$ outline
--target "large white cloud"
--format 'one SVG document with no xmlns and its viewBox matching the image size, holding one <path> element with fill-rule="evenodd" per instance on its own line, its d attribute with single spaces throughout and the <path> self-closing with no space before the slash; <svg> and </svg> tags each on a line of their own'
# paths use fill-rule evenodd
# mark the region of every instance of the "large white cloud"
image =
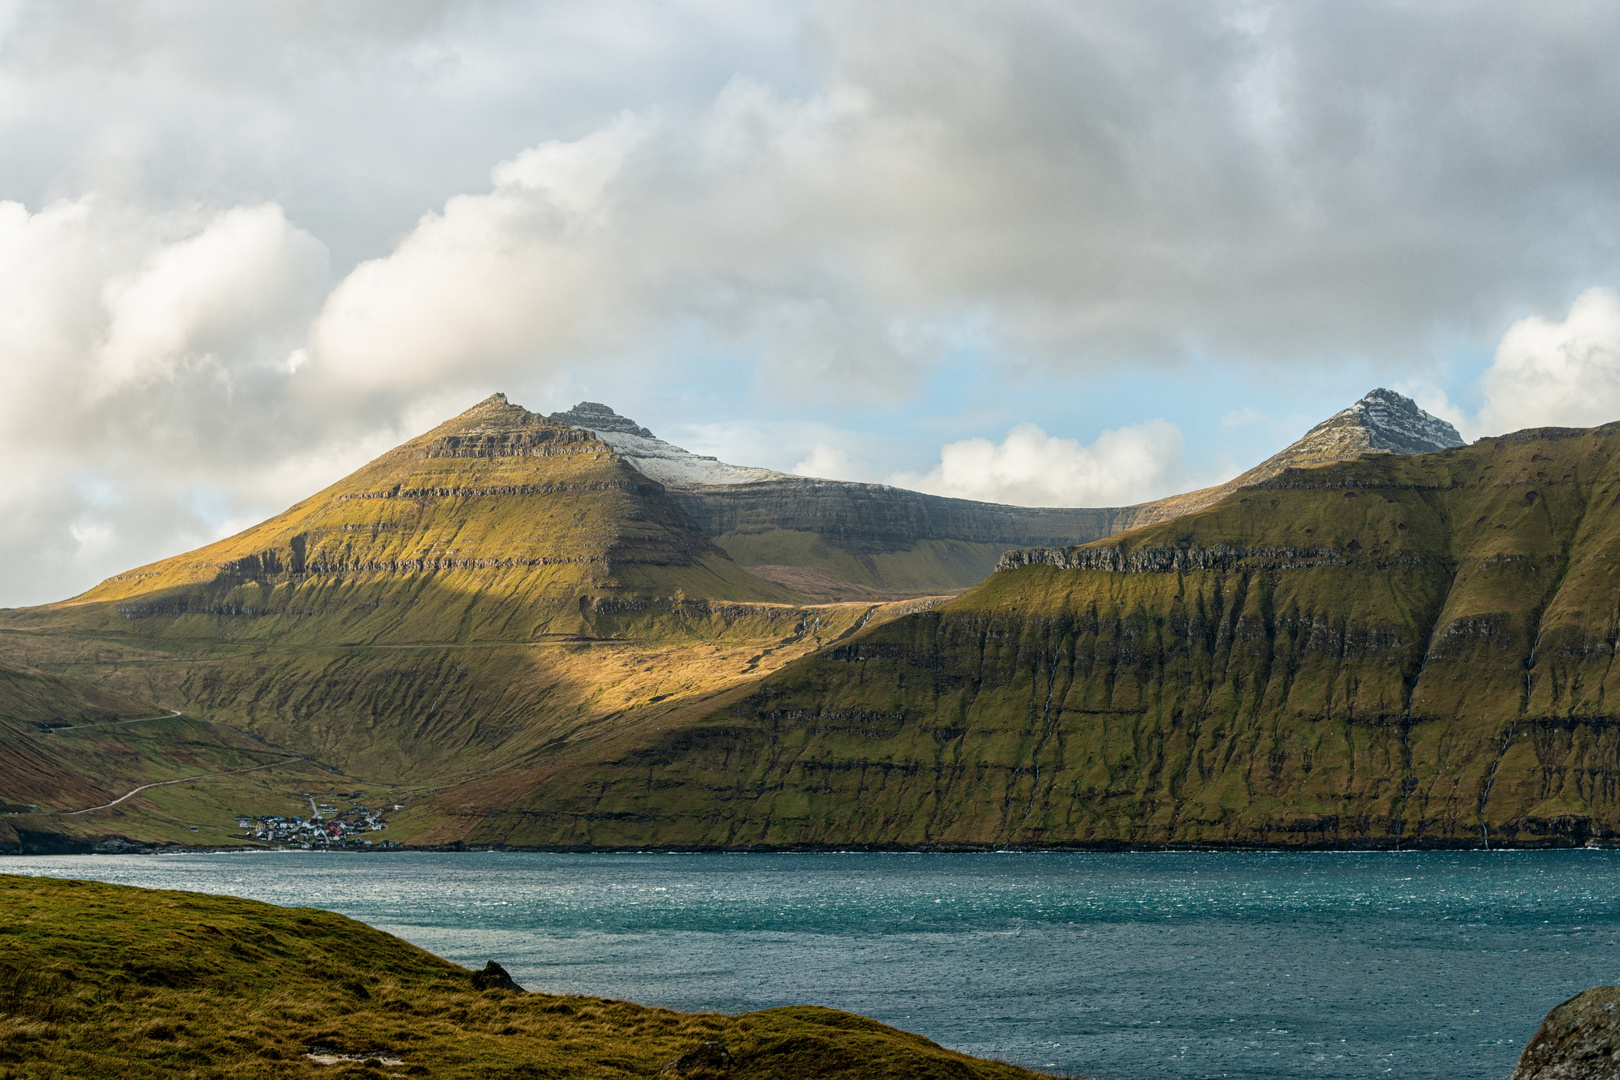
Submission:
<svg viewBox="0 0 1620 1080">
<path fill-rule="evenodd" d="M 981 438 L 958 441 L 942 447 L 940 465 L 925 474 L 897 474 L 892 481 L 898 485 L 953 497 L 1032 506 L 1110 506 L 1127 505 L 1174 493 L 1186 479 L 1183 435 L 1177 426 L 1161 419 L 1106 432 L 1086 446 L 1077 440 L 1052 436 L 1032 423 L 1015 427 L 1000 444 Z"/>
<path fill-rule="evenodd" d="M 290 407 L 288 354 L 299 345 L 331 284 L 323 246 L 268 203 L 209 214 L 192 211 L 155 213 L 88 197 L 52 204 L 34 212 L 14 202 L 0 203 L 0 449 L 9 465 L 0 475 L 0 551 L 4 551 L 5 602 L 42 601 L 70 594 L 131 563 L 212 538 L 234 500 L 258 510 L 279 509 L 325 475 L 332 444 L 355 438 L 320 414 Z"/>
<path fill-rule="evenodd" d="M 1534 315 L 1515 322 L 1504 335 L 1480 384 L 1486 399 L 1476 426 L 1485 433 L 1498 433 L 1533 426 L 1592 426 L 1620 420 L 1620 295 L 1608 288 L 1591 288 L 1576 298 L 1562 322 Z"/>
<path fill-rule="evenodd" d="M 572 350 L 600 348 L 637 323 L 631 267 L 615 264 L 623 240 L 614 234 L 608 196 L 629 151 L 642 138 L 642 125 L 628 118 L 576 142 L 546 142 L 495 168 L 491 193 L 453 197 L 441 213 L 428 214 L 389 256 L 360 264 L 333 293 L 313 330 L 316 377 L 337 390 L 412 395 L 469 369 L 488 376 L 524 360 L 555 364 Z"/>
</svg>

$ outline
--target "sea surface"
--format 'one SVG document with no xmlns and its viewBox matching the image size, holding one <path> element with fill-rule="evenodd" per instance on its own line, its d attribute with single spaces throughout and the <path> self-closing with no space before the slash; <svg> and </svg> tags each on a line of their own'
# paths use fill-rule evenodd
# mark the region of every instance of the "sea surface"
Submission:
<svg viewBox="0 0 1620 1080">
<path fill-rule="evenodd" d="M 689 1010 L 742 1011 L 809 1002 L 865 1014 L 970 1053 L 1093 1078 L 1302 1077 L 1503 1078 L 1549 1008 L 1589 986 L 1620 981 L 1620 852 L 1028 854 L 384 854 L 268 853 L 0 858 L 0 870 L 228 894 L 340 911 L 470 967 L 496 958 L 528 989 L 610 997 Z"/>
</svg>

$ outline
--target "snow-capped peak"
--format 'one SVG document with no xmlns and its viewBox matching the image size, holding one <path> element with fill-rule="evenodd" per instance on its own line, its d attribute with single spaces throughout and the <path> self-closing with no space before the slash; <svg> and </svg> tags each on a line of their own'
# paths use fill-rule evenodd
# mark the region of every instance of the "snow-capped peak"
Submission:
<svg viewBox="0 0 1620 1080">
<path fill-rule="evenodd" d="M 1464 445 L 1464 441 L 1453 425 L 1424 411 L 1411 399 L 1388 389 L 1380 388 L 1370 392 L 1357 402 L 1314 427 L 1297 443 L 1283 454 L 1297 456 L 1304 454 L 1330 460 L 1354 456 L 1359 452 L 1382 451 L 1406 455 L 1434 452 Z"/>
<path fill-rule="evenodd" d="M 647 429 L 600 403 L 582 402 L 566 412 L 555 412 L 548 417 L 551 421 L 590 431 L 605 442 L 643 474 L 667 486 L 678 487 L 733 485 L 780 478 L 786 475 L 769 469 L 737 466 L 722 462 L 713 456 L 697 455 L 656 437 Z"/>
</svg>

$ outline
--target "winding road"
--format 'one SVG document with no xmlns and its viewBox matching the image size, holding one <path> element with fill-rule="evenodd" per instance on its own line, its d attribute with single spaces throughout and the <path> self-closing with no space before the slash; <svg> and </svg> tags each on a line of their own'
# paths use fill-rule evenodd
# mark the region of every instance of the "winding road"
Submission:
<svg viewBox="0 0 1620 1080">
<path fill-rule="evenodd" d="M 71 816 L 112 807 L 143 791 L 154 787 L 171 785 L 206 778 L 242 774 L 283 765 L 302 760 L 308 760 L 305 756 L 299 755 L 279 761 L 243 769 L 201 774 L 139 786 L 109 803 L 69 812 L 64 812 L 62 816 Z"/>
</svg>

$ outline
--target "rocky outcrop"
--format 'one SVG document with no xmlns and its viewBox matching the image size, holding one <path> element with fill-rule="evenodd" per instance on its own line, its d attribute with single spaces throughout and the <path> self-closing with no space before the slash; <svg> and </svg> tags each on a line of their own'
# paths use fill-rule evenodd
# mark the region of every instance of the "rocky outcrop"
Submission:
<svg viewBox="0 0 1620 1080">
<path fill-rule="evenodd" d="M 524 992 L 524 988 L 517 984 L 503 966 L 491 959 L 482 970 L 472 973 L 471 980 L 474 988 L 481 991 L 492 990 L 518 992 Z"/>
<path fill-rule="evenodd" d="M 1551 1011 L 1524 1050 L 1510 1080 L 1612 1080 L 1620 1074 L 1620 987 L 1605 986 L 1590 989 L 1562 1003 Z"/>
</svg>

